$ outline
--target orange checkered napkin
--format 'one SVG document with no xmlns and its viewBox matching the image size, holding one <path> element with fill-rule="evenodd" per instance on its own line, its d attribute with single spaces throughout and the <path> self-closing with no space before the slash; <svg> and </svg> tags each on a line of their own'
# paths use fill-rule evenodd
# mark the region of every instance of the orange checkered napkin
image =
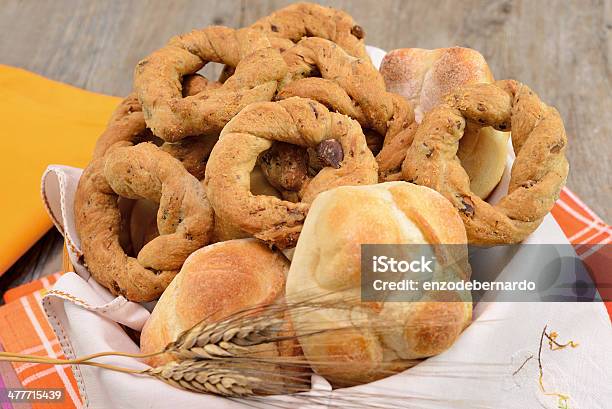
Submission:
<svg viewBox="0 0 612 409">
<path fill-rule="evenodd" d="M 590 209 L 575 195 L 566 187 L 561 193 L 560 198 L 552 210 L 552 215 L 560 226 L 570 242 L 574 247 L 577 255 L 581 257 L 585 265 L 589 268 L 593 279 L 603 299 L 612 300 L 611 274 L 612 258 L 612 228 L 608 225 Z M 608 313 L 612 319 L 612 301 L 605 302 Z"/>
<path fill-rule="evenodd" d="M 3 297 L 5 303 L 7 304 L 20 298 L 31 294 L 37 291 L 50 289 L 60 277 L 62 273 L 56 273 L 51 275 L 47 276 L 8 290 L 5 293 Z"/>
<path fill-rule="evenodd" d="M 60 274 L 56 274 L 33 282 L 7 292 L 4 298 L 8 303 L 0 308 L 0 343 L 5 351 L 64 359 L 64 355 L 58 340 L 47 319 L 41 304 L 43 294 L 58 278 Z M 20 385 L 11 384 L 10 387 L 39 388 L 59 388 L 64 389 L 64 400 L 60 403 L 52 403 L 40 402 L 31 404 L 32 409 L 73 409 L 82 407 L 82 402 L 74 375 L 69 366 L 23 363 L 12 363 L 12 368 L 18 380 Z M 4 382 L 8 388 L 9 382 Z"/>
</svg>

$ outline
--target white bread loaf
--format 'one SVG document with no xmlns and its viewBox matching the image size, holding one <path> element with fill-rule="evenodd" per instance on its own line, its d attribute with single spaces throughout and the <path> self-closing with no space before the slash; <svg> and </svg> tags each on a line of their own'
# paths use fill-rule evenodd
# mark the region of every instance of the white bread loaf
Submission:
<svg viewBox="0 0 612 409">
<path fill-rule="evenodd" d="M 470 296 L 453 293 L 451 297 L 440 300 L 436 294 L 427 294 L 423 302 L 375 302 L 361 303 L 360 298 L 360 255 L 362 244 L 419 244 L 453 244 L 440 250 L 455 252 L 460 278 L 469 279 L 470 269 L 467 260 L 467 239 L 463 224 L 456 211 L 446 199 L 431 189 L 404 182 L 389 182 L 375 185 L 340 187 L 320 194 L 312 204 L 294 253 L 286 287 L 287 301 L 293 303 L 314 299 L 342 307 L 318 308 L 311 312 L 291 312 L 291 319 L 304 353 L 312 368 L 335 386 L 348 386 L 376 380 L 414 365 L 413 360 L 436 355 L 450 347 L 470 321 L 472 308 Z M 329 329 L 318 335 L 307 335 L 310 330 Z"/>
</svg>

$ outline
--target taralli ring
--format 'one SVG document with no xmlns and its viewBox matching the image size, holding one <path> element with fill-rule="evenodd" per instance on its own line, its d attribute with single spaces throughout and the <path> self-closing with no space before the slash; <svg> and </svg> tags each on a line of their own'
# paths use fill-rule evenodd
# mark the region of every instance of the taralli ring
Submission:
<svg viewBox="0 0 612 409">
<path fill-rule="evenodd" d="M 218 134 L 226 123 L 243 108 L 252 102 L 270 101 L 276 93 L 278 82 L 285 76 L 286 66 L 278 50 L 272 48 L 266 36 L 259 31 L 247 28 L 237 30 L 219 26 L 214 26 L 173 37 L 167 45 L 138 63 L 134 75 L 134 87 L 142 106 L 146 123 L 155 135 L 169 142 L 175 142 L 187 136 Z M 192 96 L 183 97 L 181 80 L 184 76 L 196 73 L 208 62 L 218 62 L 235 68 L 233 75 L 217 88 L 204 90 Z"/>
<path fill-rule="evenodd" d="M 212 135 L 197 135 L 195 136 L 187 137 L 175 143 L 166 142 L 159 147 L 164 151 L 170 154 L 181 162 L 188 172 L 200 180 L 204 178 L 206 163 L 212 149 L 218 138 Z M 213 81 L 208 81 L 205 77 L 195 74 L 183 78 L 183 86 L 182 93 L 184 97 L 196 95 L 205 91 L 219 88 L 223 84 Z"/>
<path fill-rule="evenodd" d="M 355 23 L 352 17 L 344 11 L 311 3 L 299 3 L 290 5 L 256 21 L 250 28 L 259 31 L 268 38 L 272 47 L 283 52 L 305 37 L 317 37 L 327 39 L 341 46 L 349 55 L 370 60 L 365 45 L 365 33 L 362 27 Z M 223 82 L 234 73 L 234 68 L 226 64 L 218 81 Z"/>
<path fill-rule="evenodd" d="M 402 171 L 405 180 L 432 188 L 443 194 L 457 209 L 464 222 L 469 242 L 475 244 L 500 244 L 520 242 L 538 227 L 544 217 L 551 209 L 565 182 L 569 168 L 565 153 L 567 139 L 562 120 L 557 110 L 541 102 L 537 95 L 525 85 L 511 80 L 488 84 L 478 84 L 460 88 L 449 95 L 445 103 L 435 108 L 427 114 L 418 129 L 404 161 Z M 456 156 L 459 142 L 463 134 L 466 119 L 503 131 L 512 131 L 512 143 L 516 154 L 507 195 L 496 205 L 489 204 L 470 191 L 470 180 Z"/>
<path fill-rule="evenodd" d="M 135 94 L 131 94 L 121 102 L 114 112 L 107 127 L 98 139 L 94 150 L 93 159 L 102 157 L 111 146 L 120 142 L 128 142 L 135 145 L 141 142 L 152 141 L 156 139 L 146 125 L 142 108 Z M 197 135 L 183 139 L 175 143 L 164 143 L 160 148 L 181 161 L 187 170 L 198 179 L 203 179 L 207 159 L 218 137 Z M 191 96 L 207 90 L 217 89 L 222 85 L 217 82 L 212 82 L 201 76 L 196 74 L 187 76 L 183 79 L 183 96 Z"/>
<path fill-rule="evenodd" d="M 282 81 L 281 89 L 276 98 L 281 99 L 297 96 L 316 100 L 330 109 L 349 116 L 358 121 L 364 130 L 370 130 L 378 134 L 379 146 L 373 149 L 375 153 L 380 149 L 383 140 L 387 143 L 414 122 L 414 115 L 409 103 L 399 96 L 386 91 L 384 80 L 369 59 L 353 57 L 335 43 L 321 38 L 305 38 L 294 47 L 284 52 L 283 57 L 287 63 L 288 71 L 286 78 Z M 321 78 L 312 76 L 320 72 Z"/>
<path fill-rule="evenodd" d="M 114 145 L 104 156 L 93 161 L 81 177 L 75 200 L 76 224 L 86 265 L 95 279 L 115 294 L 120 294 L 133 301 L 150 301 L 158 298 L 180 268 L 187 256 L 210 241 L 213 227 L 213 213 L 200 182 L 186 171 L 180 162 L 150 143 L 128 146 Z M 157 223 L 160 235 L 145 245 L 135 258 L 126 254 L 120 244 L 121 215 L 117 203 L 118 195 L 131 199 L 145 198 L 159 204 Z"/>
<path fill-rule="evenodd" d="M 309 203 L 318 193 L 342 185 L 372 184 L 377 182 L 377 167 L 374 157 L 367 147 L 364 136 L 358 124 L 346 116 L 328 111 L 322 104 L 308 99 L 295 97 L 278 102 L 253 104 L 242 111 L 225 127 L 209 158 L 205 181 L 208 196 L 216 215 L 258 238 L 280 248 L 286 248 L 294 246 L 309 208 Z M 250 176 L 259 155 L 271 147 L 273 140 L 317 149 L 323 161 L 327 166 L 305 184 L 300 193 L 301 202 L 295 203 L 281 200 L 275 197 L 262 195 L 255 196 L 250 191 Z"/>
<path fill-rule="evenodd" d="M 304 37 L 319 37 L 332 41 L 340 46 L 349 54 L 356 57 L 368 59 L 364 41 L 365 33 L 362 27 L 356 24 L 352 17 L 344 11 L 311 3 L 298 3 L 286 7 L 275 12 L 270 15 L 259 20 L 250 27 L 266 33 L 273 45 L 289 48 L 293 42 L 298 42 Z M 281 40 L 289 40 L 289 42 Z"/>
</svg>

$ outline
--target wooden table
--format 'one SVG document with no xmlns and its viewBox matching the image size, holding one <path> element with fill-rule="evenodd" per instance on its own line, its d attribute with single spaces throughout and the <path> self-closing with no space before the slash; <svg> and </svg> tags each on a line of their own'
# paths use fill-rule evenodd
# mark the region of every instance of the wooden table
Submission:
<svg viewBox="0 0 612 409">
<path fill-rule="evenodd" d="M 367 43 L 386 49 L 405 47 L 437 48 L 458 45 L 475 48 L 485 56 L 497 78 L 515 78 L 528 84 L 547 102 L 557 107 L 563 116 L 570 141 L 569 156 L 571 167 L 568 186 L 609 223 L 612 219 L 612 145 L 608 141 L 612 133 L 610 84 L 612 51 L 612 0 L 547 1 L 543 0 L 489 1 L 465 0 L 374 0 L 370 1 L 324 1 L 320 3 L 345 9 L 365 28 Z M 291 2 L 287 1 L 233 0 L 130 1 L 26 0 L 2 0 L 0 7 L 0 63 L 19 66 L 55 79 L 94 91 L 116 95 L 126 95 L 131 89 L 133 69 L 137 61 L 164 44 L 172 35 L 213 24 L 240 27 Z M 207 71 L 219 71 L 214 66 Z"/>
</svg>

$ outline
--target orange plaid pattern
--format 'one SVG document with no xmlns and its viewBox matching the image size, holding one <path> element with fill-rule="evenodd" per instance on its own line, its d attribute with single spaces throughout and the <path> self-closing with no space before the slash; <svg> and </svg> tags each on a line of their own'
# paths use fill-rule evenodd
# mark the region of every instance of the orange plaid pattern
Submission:
<svg viewBox="0 0 612 409">
<path fill-rule="evenodd" d="M 60 274 L 56 274 L 33 282 L 7 292 L 4 297 L 7 304 L 0 308 L 0 342 L 4 350 L 17 353 L 52 357 L 61 359 L 65 358 L 58 340 L 47 319 L 41 304 L 43 293 L 58 279 Z M 12 363 L 12 369 L 20 383 L 19 387 L 30 388 L 64 388 L 64 401 L 60 403 L 32 403 L 31 408 L 36 409 L 68 409 L 81 408 L 82 404 L 75 378 L 70 367 L 66 366 L 24 363 Z"/>
<path fill-rule="evenodd" d="M 6 304 L 7 304 L 24 296 L 26 296 L 40 290 L 46 289 L 50 289 L 53 285 L 59 278 L 61 275 L 61 273 L 56 273 L 28 283 L 27 283 L 15 288 L 10 289 L 6 291 L 3 297 Z"/>
<path fill-rule="evenodd" d="M 3 297 L 8 304 L 0 308 L 0 343 L 6 351 L 48 356 L 64 357 L 57 339 L 48 322 L 40 304 L 43 292 L 57 280 L 59 273 L 8 291 Z M 563 231 L 591 271 L 600 292 L 605 299 L 612 299 L 611 288 L 598 285 L 609 281 L 609 267 L 612 263 L 612 256 L 609 250 L 612 246 L 603 246 L 612 240 L 612 230 L 568 189 L 564 189 L 552 212 Z M 82 404 L 71 368 L 38 364 L 12 364 L 17 377 L 23 386 L 35 388 L 65 388 L 66 400 L 61 404 L 32 404 L 33 409 L 80 408 Z M 612 320 L 612 302 L 607 302 L 606 307 Z"/>
<path fill-rule="evenodd" d="M 593 279 L 603 299 L 612 300 L 612 291 L 610 273 L 610 267 L 612 263 L 612 228 L 608 225 L 569 190 L 565 188 L 561 193 L 560 198 L 552 210 L 552 214 L 568 239 L 574 246 L 577 255 L 581 257 L 584 263 L 589 269 Z M 612 319 L 612 302 L 607 301 L 605 305 L 610 316 Z"/>
</svg>

